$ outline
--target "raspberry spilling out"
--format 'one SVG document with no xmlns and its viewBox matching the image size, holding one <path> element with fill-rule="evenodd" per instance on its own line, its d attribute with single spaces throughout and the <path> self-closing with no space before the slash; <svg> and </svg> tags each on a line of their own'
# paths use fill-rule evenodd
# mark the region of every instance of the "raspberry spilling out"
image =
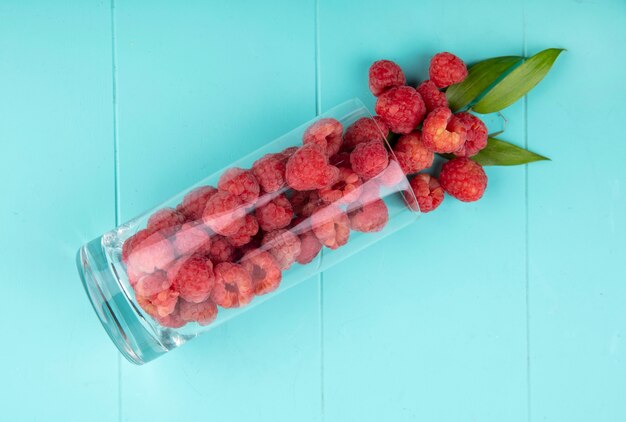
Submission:
<svg viewBox="0 0 626 422">
<path fill-rule="evenodd" d="M 314 233 L 322 244 L 331 249 L 336 249 L 344 245 L 348 242 L 350 231 L 350 222 L 348 217 L 345 212 L 335 205 L 332 204 L 318 210 L 311 215 L 310 220 L 311 226 Z"/>
<path fill-rule="evenodd" d="M 359 119 L 346 129 L 344 136 L 343 150 L 350 151 L 355 148 L 358 144 L 376 140 L 381 141 L 389 135 L 389 129 L 380 116 L 374 116 L 373 118 L 365 117 Z"/>
<path fill-rule="evenodd" d="M 366 233 L 371 232 L 380 232 L 386 225 L 389 219 L 388 208 L 384 202 L 380 199 L 364 205 L 349 214 L 350 224 L 351 229 L 357 231 Z"/>
<path fill-rule="evenodd" d="M 263 238 L 262 243 L 263 247 L 271 254 L 279 265 L 282 270 L 287 269 L 295 262 L 301 251 L 301 243 L 299 237 L 290 231 L 283 229 L 279 229 L 266 233 Z"/>
<path fill-rule="evenodd" d="M 148 220 L 146 229 L 151 232 L 164 231 L 169 228 L 180 226 L 185 220 L 185 216 L 181 213 L 172 208 L 165 208 L 157 211 L 153 214 L 151 216 Z"/>
<path fill-rule="evenodd" d="M 432 211 L 440 205 L 444 198 L 444 191 L 439 182 L 436 178 L 428 174 L 423 173 L 417 175 L 411 179 L 410 184 L 413 194 L 407 192 L 404 197 L 408 207 L 415 211 L 420 211 L 423 213 L 427 213 Z"/>
<path fill-rule="evenodd" d="M 434 153 L 431 151 L 423 144 L 422 139 L 421 132 L 415 131 L 411 133 L 400 137 L 393 149 L 398 162 L 402 169 L 404 174 L 411 174 L 416 173 L 433 165 Z"/>
<path fill-rule="evenodd" d="M 436 108 L 443 107 L 448 107 L 447 99 L 445 93 L 440 91 L 434 83 L 430 80 L 426 80 L 419 85 L 416 89 L 421 96 L 425 104 L 427 112 L 429 113 Z"/>
<path fill-rule="evenodd" d="M 406 134 L 412 132 L 423 119 L 426 113 L 426 107 L 420 95 L 414 88 L 406 86 L 399 86 L 388 90 L 378 98 L 375 106 L 375 110 L 392 132 L 400 134 Z"/>
<path fill-rule="evenodd" d="M 240 197 L 227 192 L 221 191 L 211 197 L 207 202 L 203 215 L 203 220 L 206 225 L 215 232 L 224 236 L 235 235 L 245 222 L 244 217 L 245 215 L 244 204 Z"/>
<path fill-rule="evenodd" d="M 376 176 L 382 172 L 387 167 L 389 162 L 388 157 L 388 153 L 383 143 L 379 141 L 370 141 L 370 142 L 359 144 L 350 155 L 350 161 L 353 171 L 359 176 L 366 180 Z"/>
<path fill-rule="evenodd" d="M 345 167 L 340 167 L 339 178 L 335 183 L 319 190 L 319 198 L 326 203 L 348 204 L 357 200 L 360 193 L 359 188 L 363 183 L 360 177 L 351 168 Z"/>
<path fill-rule="evenodd" d="M 279 195 L 264 205 L 256 208 L 255 213 L 257 219 L 262 230 L 266 231 L 270 231 L 287 227 L 290 223 L 294 215 L 292 205 L 285 195 Z"/>
<path fill-rule="evenodd" d="M 138 238 L 131 242 L 129 247 L 133 249 L 127 251 L 128 256 L 127 261 L 127 265 L 135 271 L 146 273 L 151 273 L 156 270 L 162 269 L 163 270 L 168 268 L 175 258 L 174 250 L 170 241 L 159 232 L 151 234 L 146 231 L 136 233 Z"/>
<path fill-rule="evenodd" d="M 251 171 L 258 182 L 263 192 L 270 193 L 278 191 L 285 184 L 285 157 L 280 154 L 267 154 L 252 164 Z"/>
<path fill-rule="evenodd" d="M 275 290 L 279 287 L 282 277 L 280 266 L 269 252 L 256 250 L 248 253 L 242 258 L 241 263 L 251 276 L 253 288 L 256 295 L 261 295 L 269 293 Z"/>
<path fill-rule="evenodd" d="M 388 60 L 379 60 L 372 64 L 369 70 L 369 87 L 374 96 L 379 96 L 389 88 L 404 85 L 406 84 L 406 79 L 402 70 L 396 63 Z"/>
<path fill-rule="evenodd" d="M 338 120 L 331 118 L 322 118 L 317 121 L 307 128 L 303 136 L 303 145 L 312 144 L 318 145 L 326 154 L 329 157 L 335 154 L 340 150 L 342 142 L 343 126 Z"/>
<path fill-rule="evenodd" d="M 170 288 L 149 296 L 136 295 L 137 302 L 144 311 L 155 318 L 160 318 L 165 317 L 171 314 L 175 311 L 179 296 L 179 293 Z"/>
<path fill-rule="evenodd" d="M 189 322 L 196 322 L 200 325 L 205 326 L 213 322 L 217 316 L 218 310 L 214 302 L 208 299 L 200 303 L 189 302 L 183 299 L 180 299 L 178 304 L 179 316 L 182 321 Z"/>
<path fill-rule="evenodd" d="M 180 229 L 176 233 L 172 241 L 174 248 L 178 255 L 190 255 L 197 254 L 206 255 L 210 253 L 211 245 L 211 235 L 206 231 L 206 227 L 205 225 L 193 222 L 189 222 L 182 225 Z"/>
<path fill-rule="evenodd" d="M 224 308 L 234 308 L 247 305 L 254 298 L 254 291 L 250 274 L 243 266 L 237 264 L 226 262 L 218 264 L 215 268 L 215 274 L 216 278 L 215 285 L 211 294 L 212 301 Z"/>
<path fill-rule="evenodd" d="M 198 221 L 202 219 L 202 215 L 207 202 L 211 196 L 217 193 L 217 189 L 212 186 L 201 186 L 189 192 L 183 199 L 181 203 L 177 206 L 177 210 L 185 216 L 188 221 Z"/>
<path fill-rule="evenodd" d="M 231 194 L 240 198 L 243 203 L 248 204 L 254 203 L 259 196 L 260 188 L 258 183 L 251 171 L 246 170 L 239 168 L 230 168 L 223 173 L 218 182 L 218 189 L 222 191 L 231 193 Z"/>
<path fill-rule="evenodd" d="M 172 282 L 172 288 L 179 293 L 182 298 L 188 301 L 196 303 L 202 302 L 208 298 L 214 285 L 215 280 L 212 262 L 207 258 L 198 256 L 180 258 L 167 272 L 168 277 Z"/>
<path fill-rule="evenodd" d="M 310 263 L 319 253 L 322 247 L 322 245 L 315 234 L 311 231 L 307 231 L 299 235 L 300 243 L 300 252 L 296 258 L 296 261 L 300 264 L 304 265 Z"/>
<path fill-rule="evenodd" d="M 212 242 L 209 254 L 208 255 L 212 262 L 217 263 L 233 261 L 235 254 L 235 248 L 228 242 L 226 238 L 218 235 L 212 238 Z"/>
<path fill-rule="evenodd" d="M 322 149 L 317 144 L 307 144 L 298 149 L 288 160 L 286 166 L 286 180 L 289 186 L 298 191 L 318 189 L 331 184 L 338 176 L 339 170 L 335 167 L 330 165 L 328 161 L 328 157 Z"/>
<path fill-rule="evenodd" d="M 456 113 L 456 116 L 466 129 L 467 134 L 466 136 L 466 140 L 462 147 L 453 153 L 457 156 L 463 156 L 468 157 L 476 155 L 481 150 L 486 147 L 488 139 L 488 129 L 482 120 L 471 114 L 466 112 Z"/>
<path fill-rule="evenodd" d="M 439 153 L 451 153 L 461 148 L 465 142 L 467 131 L 464 124 L 447 108 L 442 107 L 436 109 L 429 113 L 424 122 L 422 130 L 422 142 L 429 150 Z"/>
<path fill-rule="evenodd" d="M 439 177 L 439 181 L 444 190 L 453 197 L 465 202 L 472 202 L 481 198 L 487 186 L 487 177 L 481 165 L 465 157 L 457 157 L 443 164 Z"/>
<path fill-rule="evenodd" d="M 141 276 L 134 285 L 134 289 L 137 295 L 148 297 L 155 295 L 161 291 L 169 289 L 172 284 L 172 282 L 167 276 L 166 272 L 160 270 L 153 273 Z"/>
<path fill-rule="evenodd" d="M 429 70 L 429 76 L 431 81 L 439 88 L 443 88 L 453 84 L 462 82 L 467 77 L 467 68 L 464 62 L 458 57 L 448 52 L 443 52 L 435 55 L 431 60 Z"/>
</svg>

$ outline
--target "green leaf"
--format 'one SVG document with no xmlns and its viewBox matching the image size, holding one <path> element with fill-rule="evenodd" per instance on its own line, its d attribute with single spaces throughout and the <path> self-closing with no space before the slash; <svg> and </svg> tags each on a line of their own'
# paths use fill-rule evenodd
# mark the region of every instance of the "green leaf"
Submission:
<svg viewBox="0 0 626 422">
<path fill-rule="evenodd" d="M 524 58 L 517 56 L 504 56 L 489 59 L 479 62 L 471 66 L 468 70 L 468 75 L 463 82 L 450 86 L 446 91 L 446 96 L 451 110 L 456 112 L 474 101 L 490 86 L 504 74 L 517 64 Z"/>
<path fill-rule="evenodd" d="M 472 106 L 472 110 L 478 113 L 485 114 L 499 111 L 507 107 L 525 95 L 544 78 L 563 49 L 546 49 L 526 60 L 498 82 L 474 105 Z"/>
<path fill-rule="evenodd" d="M 489 137 L 487 146 L 477 154 L 470 158 L 483 166 L 504 166 L 519 165 L 542 160 L 550 160 L 549 158 L 539 155 L 509 143 L 495 138 Z"/>
</svg>

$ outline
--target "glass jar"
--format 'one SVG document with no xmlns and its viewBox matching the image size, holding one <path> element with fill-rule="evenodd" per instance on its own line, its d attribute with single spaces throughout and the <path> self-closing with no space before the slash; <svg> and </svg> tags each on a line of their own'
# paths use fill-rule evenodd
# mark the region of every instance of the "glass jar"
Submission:
<svg viewBox="0 0 626 422">
<path fill-rule="evenodd" d="M 200 334 L 279 294 L 414 221 L 419 215 L 413 193 L 383 133 L 361 101 L 353 98 L 284 135 L 141 215 L 87 243 L 77 253 L 77 265 L 87 294 L 106 331 L 121 353 L 132 363 L 141 364 L 151 361 Z M 383 145 L 388 162 L 360 178 L 351 168 L 349 147 L 360 140 Z M 302 181 L 310 171 L 317 172 L 318 181 Z M 320 188 L 324 178 L 335 181 L 329 186 Z M 358 121 L 356 130 L 346 136 L 346 130 Z M 303 138 L 308 146 L 294 156 L 295 150 L 303 145 Z M 285 167 L 290 182 L 285 182 Z M 336 152 L 342 142 L 342 152 Z"/>
</svg>

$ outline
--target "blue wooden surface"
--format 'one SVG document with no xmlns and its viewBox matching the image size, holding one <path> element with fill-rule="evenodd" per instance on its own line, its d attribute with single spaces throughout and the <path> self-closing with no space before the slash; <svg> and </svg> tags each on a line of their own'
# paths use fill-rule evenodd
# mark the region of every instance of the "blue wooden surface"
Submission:
<svg viewBox="0 0 626 422">
<path fill-rule="evenodd" d="M 2 421 L 266 420 L 271 421 L 617 421 L 626 420 L 626 248 L 625 85 L 626 3 L 621 1 L 524 0 L 504 5 L 490 1 L 344 1 L 186 2 L 68 1 L 0 1 L 0 222 L 0 262 L 3 296 L 0 317 L 6 334 L 0 357 Z M 567 47 L 549 76 L 526 98 L 505 110 L 510 123 L 504 138 L 551 157 L 554 161 L 513 168 L 488 168 L 489 187 L 483 200 L 470 205 L 447 199 L 437 211 L 349 260 L 145 367 L 135 367 L 120 358 L 103 331 L 82 290 L 74 266 L 74 252 L 84 242 L 153 205 L 341 101 L 357 95 L 373 106 L 365 81 L 369 62 L 382 57 L 398 60 L 412 81 L 424 78 L 429 56 L 447 49 L 470 61 L 501 54 L 530 54 L 547 47 Z"/>
</svg>

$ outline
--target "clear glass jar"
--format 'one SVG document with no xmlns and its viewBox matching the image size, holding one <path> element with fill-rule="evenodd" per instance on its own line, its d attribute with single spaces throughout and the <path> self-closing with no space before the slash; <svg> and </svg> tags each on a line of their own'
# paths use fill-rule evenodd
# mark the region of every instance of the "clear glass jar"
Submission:
<svg viewBox="0 0 626 422">
<path fill-rule="evenodd" d="M 217 172 L 151 210 L 87 243 L 77 253 L 77 265 L 87 294 L 107 333 L 123 355 L 133 363 L 142 364 L 155 359 L 185 342 L 330 267 L 417 219 L 420 211 L 406 207 L 405 202 L 417 203 L 382 131 L 376 127 L 375 135 L 388 150 L 388 166 L 370 179 L 359 178 L 352 172 L 348 153 L 334 155 L 331 160 L 339 169 L 339 179 L 331 187 L 318 190 L 296 191 L 274 175 L 282 175 L 290 153 L 303 144 L 303 136 L 342 142 L 346 129 L 358 120 L 373 118 L 360 100 L 353 99 L 334 108 L 225 168 L 250 169 L 255 162 L 268 154 L 273 154 L 263 166 L 258 165 L 259 195 L 250 178 L 251 171 L 232 170 L 222 181 L 220 199 L 212 199 L 223 171 Z M 315 122 L 319 131 L 304 134 Z"/>
</svg>

